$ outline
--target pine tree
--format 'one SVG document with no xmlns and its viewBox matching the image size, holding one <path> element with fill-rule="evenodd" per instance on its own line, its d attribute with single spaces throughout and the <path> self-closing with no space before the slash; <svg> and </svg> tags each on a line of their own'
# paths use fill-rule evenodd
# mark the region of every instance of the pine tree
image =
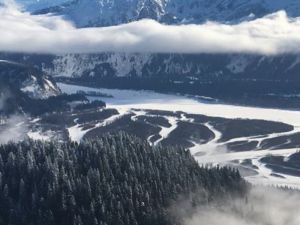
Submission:
<svg viewBox="0 0 300 225">
<path fill-rule="evenodd" d="M 109 135 L 93 140 L 87 140 L 81 143 L 69 142 L 65 143 L 26 141 L 19 143 L 12 143 L 0 146 L 0 224 L 21 225 L 116 225 L 169 225 L 174 224 L 166 210 L 171 204 L 176 203 L 178 197 L 183 196 L 196 206 L 200 204 L 208 204 L 216 195 L 231 196 L 244 196 L 247 190 L 247 184 L 241 177 L 237 170 L 226 168 L 210 168 L 200 167 L 188 152 L 180 148 L 151 147 L 148 143 L 124 133 Z M 202 190 L 201 196 L 197 196 L 198 190 Z"/>
</svg>

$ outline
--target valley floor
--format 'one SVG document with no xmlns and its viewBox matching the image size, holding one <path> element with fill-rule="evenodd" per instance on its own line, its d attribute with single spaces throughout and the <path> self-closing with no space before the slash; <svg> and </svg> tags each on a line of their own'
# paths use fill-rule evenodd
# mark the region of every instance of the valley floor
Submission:
<svg viewBox="0 0 300 225">
<path fill-rule="evenodd" d="M 256 184 L 286 186 L 300 188 L 300 170 L 295 163 L 294 156 L 300 147 L 300 111 L 295 111 L 215 104 L 179 95 L 161 94 L 149 91 L 142 91 L 107 89 L 98 89 L 59 83 L 61 90 L 68 94 L 76 93 L 80 91 L 90 92 L 94 91 L 106 94 L 106 96 L 99 96 L 89 97 L 90 100 L 103 100 L 108 104 L 106 109 L 95 109 L 77 113 L 67 113 L 63 115 L 49 115 L 32 122 L 33 129 L 27 134 L 32 138 L 39 139 L 46 139 L 58 132 L 61 138 L 69 138 L 75 141 L 97 137 L 104 133 L 122 130 L 147 140 L 151 145 L 179 145 L 189 149 L 199 163 L 204 165 L 211 164 L 229 165 L 238 168 L 248 181 Z"/>
</svg>

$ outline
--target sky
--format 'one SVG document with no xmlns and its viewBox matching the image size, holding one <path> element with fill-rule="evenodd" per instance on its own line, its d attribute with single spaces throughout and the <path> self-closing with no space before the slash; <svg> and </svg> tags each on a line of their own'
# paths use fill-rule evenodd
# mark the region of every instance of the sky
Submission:
<svg viewBox="0 0 300 225">
<path fill-rule="evenodd" d="M 233 25 L 210 22 L 199 25 L 192 24 L 188 25 L 165 25 L 149 19 L 142 20 L 117 26 L 97 28 L 75 28 L 71 22 L 65 20 L 61 17 L 50 15 L 32 15 L 27 12 L 21 12 L 16 5 L 10 0 L 5 0 L 8 6 L 0 8 L 0 29 L 1 33 L 0 46 L 0 51 L 30 53 L 45 53 L 54 54 L 77 53 L 125 52 L 156 53 L 244 53 L 270 55 L 300 52 L 300 18 L 289 18 L 284 11 L 280 11 L 262 18 Z"/>
</svg>

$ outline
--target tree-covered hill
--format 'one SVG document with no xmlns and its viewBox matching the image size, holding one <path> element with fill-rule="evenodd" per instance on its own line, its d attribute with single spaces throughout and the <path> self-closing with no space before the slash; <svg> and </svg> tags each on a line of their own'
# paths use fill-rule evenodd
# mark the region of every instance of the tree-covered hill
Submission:
<svg viewBox="0 0 300 225">
<path fill-rule="evenodd" d="M 233 196 L 246 194 L 247 185 L 237 171 L 227 168 L 201 168 L 188 152 L 183 149 L 174 148 L 152 147 L 139 139 L 127 135 L 123 133 L 115 135 L 108 135 L 95 140 L 85 141 L 79 144 L 70 142 L 66 143 L 42 142 L 27 141 L 16 144 L 12 143 L 0 146 L 0 224 L 11 225 L 131 225 L 159 225 L 178 224 L 168 216 L 168 208 L 174 205 L 179 196 L 191 199 L 190 205 L 205 204 L 222 195 Z M 197 198 L 197 193 L 201 190 L 202 195 Z"/>
</svg>

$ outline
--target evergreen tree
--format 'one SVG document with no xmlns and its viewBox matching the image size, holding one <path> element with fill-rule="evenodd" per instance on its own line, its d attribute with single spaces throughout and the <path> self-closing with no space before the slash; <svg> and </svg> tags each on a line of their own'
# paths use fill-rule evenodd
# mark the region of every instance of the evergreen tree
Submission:
<svg viewBox="0 0 300 225">
<path fill-rule="evenodd" d="M 109 135 L 93 140 L 87 140 L 79 144 L 72 142 L 63 143 L 28 141 L 0 146 L 0 224 L 7 225 L 96 225 L 165 225 L 174 224 L 168 214 L 167 209 L 181 196 L 191 199 L 190 203 L 195 205 L 206 204 L 216 198 L 224 195 L 233 197 L 237 195 L 242 196 L 247 192 L 247 185 L 236 170 L 228 168 L 212 168 L 200 167 L 187 150 L 178 148 L 151 147 L 148 143 L 124 133 Z"/>
</svg>

